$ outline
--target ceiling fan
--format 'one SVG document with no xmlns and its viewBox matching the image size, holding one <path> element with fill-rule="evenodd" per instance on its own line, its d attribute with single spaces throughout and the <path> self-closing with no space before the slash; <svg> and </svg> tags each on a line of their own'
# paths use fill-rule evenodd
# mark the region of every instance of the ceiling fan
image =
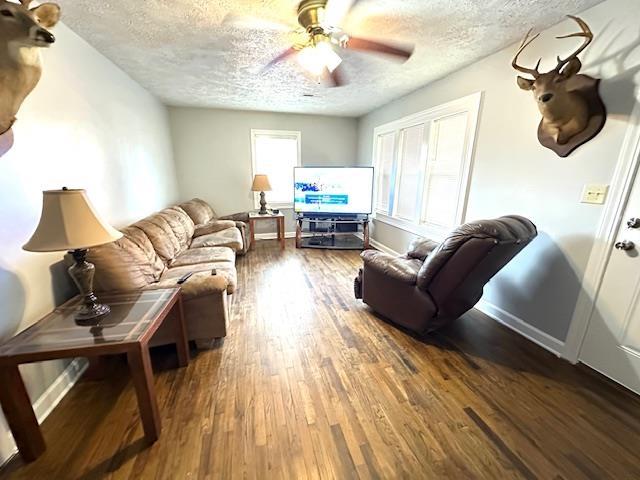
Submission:
<svg viewBox="0 0 640 480">
<path fill-rule="evenodd" d="M 298 4 L 297 17 L 299 25 L 303 28 L 307 38 L 303 41 L 288 48 L 278 55 L 262 69 L 263 73 L 279 63 L 295 57 L 302 67 L 315 78 L 327 80 L 331 86 L 337 87 L 347 84 L 346 79 L 341 70 L 342 59 L 336 50 L 345 49 L 369 52 L 388 55 L 405 61 L 409 59 L 413 53 L 413 47 L 403 47 L 372 40 L 350 36 L 338 26 L 350 11 L 360 0 L 303 0 Z M 259 28 L 273 28 L 274 23 L 259 20 L 249 23 Z M 290 30 L 288 26 L 279 25 L 274 26 Z M 237 21 L 229 22 L 225 22 L 239 24 Z"/>
</svg>

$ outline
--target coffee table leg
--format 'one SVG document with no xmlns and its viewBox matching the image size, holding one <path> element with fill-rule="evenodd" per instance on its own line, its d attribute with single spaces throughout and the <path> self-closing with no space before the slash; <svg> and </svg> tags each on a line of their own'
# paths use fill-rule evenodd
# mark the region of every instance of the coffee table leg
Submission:
<svg viewBox="0 0 640 480">
<path fill-rule="evenodd" d="M 176 326 L 176 343 L 179 366 L 184 367 L 188 365 L 190 357 L 189 352 L 188 339 L 184 316 L 182 294 L 178 298 L 177 304 Z"/>
<path fill-rule="evenodd" d="M 133 349 L 128 352 L 128 359 L 129 367 L 136 392 L 140 414 L 145 434 L 146 439 L 151 443 L 155 442 L 159 437 L 161 430 L 161 423 L 156 398 L 152 366 L 148 346 L 140 344 L 136 344 Z"/>
<path fill-rule="evenodd" d="M 0 367 L 0 402 L 6 418 L 21 455 L 25 462 L 31 462 L 35 460 L 45 451 L 46 447 L 41 431 L 17 365 Z"/>
</svg>

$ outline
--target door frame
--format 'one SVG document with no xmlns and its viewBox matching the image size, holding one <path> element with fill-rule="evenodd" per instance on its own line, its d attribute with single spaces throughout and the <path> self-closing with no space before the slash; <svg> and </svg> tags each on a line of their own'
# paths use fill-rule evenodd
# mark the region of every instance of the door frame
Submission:
<svg viewBox="0 0 640 480">
<path fill-rule="evenodd" d="M 629 124 L 615 169 L 608 195 L 608 199 L 594 241 L 594 245 L 585 272 L 582 282 L 582 289 L 576 305 L 562 353 L 563 357 L 573 363 L 578 363 L 583 342 L 592 316 L 615 240 L 617 236 L 629 198 L 640 164 L 640 94 L 636 94 L 633 110 L 629 118 Z"/>
</svg>

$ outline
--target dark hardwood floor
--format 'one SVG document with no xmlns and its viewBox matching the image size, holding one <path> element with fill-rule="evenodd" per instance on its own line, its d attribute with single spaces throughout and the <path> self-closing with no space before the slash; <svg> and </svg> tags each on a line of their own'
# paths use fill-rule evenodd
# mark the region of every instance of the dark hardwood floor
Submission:
<svg viewBox="0 0 640 480">
<path fill-rule="evenodd" d="M 33 479 L 99 479 L 363 478 L 618 479 L 640 478 L 640 399 L 586 368 L 571 366 L 475 311 L 433 336 L 420 340 L 387 324 L 352 296 L 352 280 L 360 263 L 357 252 L 295 250 L 290 240 L 282 253 L 274 242 L 260 242 L 254 251 L 238 260 L 239 282 L 229 336 L 213 350 L 199 352 L 186 369 L 165 368 L 176 360 L 172 347 L 155 351 L 156 381 L 163 426 L 160 441 L 146 449 L 133 388 L 124 368 L 117 369 L 108 381 L 78 383 L 42 425 L 48 449 L 40 460 L 25 467 L 17 457 L 0 474 L 0 478 Z"/>
</svg>

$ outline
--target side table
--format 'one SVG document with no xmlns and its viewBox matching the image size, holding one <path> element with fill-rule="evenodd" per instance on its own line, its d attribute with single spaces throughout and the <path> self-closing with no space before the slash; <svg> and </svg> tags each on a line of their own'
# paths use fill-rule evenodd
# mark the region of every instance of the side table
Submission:
<svg viewBox="0 0 640 480">
<path fill-rule="evenodd" d="M 275 220 L 277 225 L 277 237 L 280 243 L 281 249 L 285 249 L 285 224 L 284 220 L 285 218 L 283 213 L 270 213 L 262 215 L 256 212 L 249 212 L 249 218 L 250 234 L 251 242 L 250 249 L 254 248 L 255 236 L 255 222 L 262 220 Z"/>
<path fill-rule="evenodd" d="M 180 289 L 180 287 L 142 291 L 114 293 L 102 295 L 100 300 L 111 306 L 111 313 L 105 316 L 94 326 L 80 326 L 74 320 L 76 310 L 81 303 L 80 297 L 74 297 L 27 329 L 0 346 L 0 403 L 21 455 L 26 462 L 35 461 L 47 448 L 18 368 L 19 364 L 74 357 L 93 357 L 126 353 L 131 374 L 136 393 L 146 439 L 151 443 L 157 440 L 161 431 L 160 416 L 156 399 L 152 367 L 149 352 L 149 341 L 171 311 L 176 308 L 175 329 L 179 366 L 186 366 L 190 359 Z"/>
</svg>

